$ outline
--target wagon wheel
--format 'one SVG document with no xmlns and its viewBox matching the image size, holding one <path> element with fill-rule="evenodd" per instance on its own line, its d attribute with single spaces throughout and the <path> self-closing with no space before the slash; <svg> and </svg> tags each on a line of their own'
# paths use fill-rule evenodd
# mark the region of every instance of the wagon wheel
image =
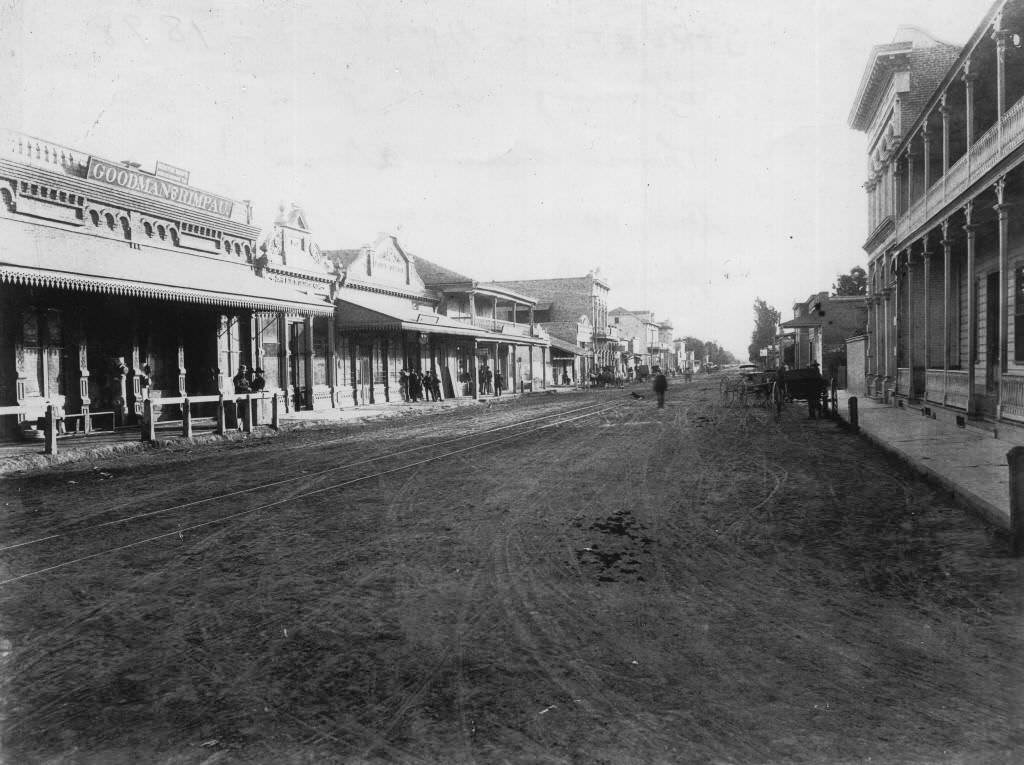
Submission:
<svg viewBox="0 0 1024 765">
<path fill-rule="evenodd" d="M 775 421 L 781 420 L 782 408 L 784 401 L 784 392 L 783 385 L 777 380 L 772 382 L 769 394 L 769 408 L 775 411 Z"/>
<path fill-rule="evenodd" d="M 831 415 L 834 418 L 838 417 L 839 411 L 838 406 L 837 383 L 835 378 L 833 377 L 830 382 L 829 395 L 829 407 Z"/>
<path fill-rule="evenodd" d="M 727 405 L 731 393 L 729 380 L 724 377 L 720 381 L 720 400 L 723 405 Z"/>
</svg>

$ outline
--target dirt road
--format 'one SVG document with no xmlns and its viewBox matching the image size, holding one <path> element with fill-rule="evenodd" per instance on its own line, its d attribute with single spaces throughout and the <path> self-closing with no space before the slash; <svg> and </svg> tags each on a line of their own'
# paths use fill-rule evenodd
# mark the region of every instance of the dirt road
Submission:
<svg viewBox="0 0 1024 765">
<path fill-rule="evenodd" d="M 398 762 L 405 763 L 1016 763 L 1024 756 L 1024 565 L 1005 556 L 1005 542 L 938 492 L 830 422 L 808 421 L 794 408 L 777 424 L 763 410 L 719 407 L 717 386 L 673 385 L 664 411 L 621 390 L 528 398 L 514 403 L 180 452 L 168 450 L 4 480 L 0 599 L 5 758 L 7 762 L 169 763 Z"/>
</svg>

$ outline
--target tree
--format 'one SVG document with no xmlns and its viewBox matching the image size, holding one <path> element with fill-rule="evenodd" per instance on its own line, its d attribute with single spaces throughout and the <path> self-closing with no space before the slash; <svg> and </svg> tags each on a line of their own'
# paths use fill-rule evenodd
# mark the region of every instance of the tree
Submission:
<svg viewBox="0 0 1024 765">
<path fill-rule="evenodd" d="M 839 274 L 836 282 L 832 286 L 834 296 L 850 296 L 865 295 L 867 288 L 867 274 L 864 268 L 856 266 L 850 270 L 849 274 Z"/>
<path fill-rule="evenodd" d="M 777 327 L 782 314 L 759 296 L 753 304 L 755 319 L 755 327 L 751 337 L 751 343 L 748 347 L 748 357 L 751 362 L 758 362 L 761 358 L 760 353 L 761 349 L 775 344 Z"/>
</svg>

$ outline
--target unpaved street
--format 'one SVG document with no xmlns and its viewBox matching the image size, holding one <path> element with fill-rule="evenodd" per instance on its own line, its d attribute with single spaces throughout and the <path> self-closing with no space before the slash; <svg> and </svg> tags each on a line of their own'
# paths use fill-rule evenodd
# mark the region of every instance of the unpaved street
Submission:
<svg viewBox="0 0 1024 765">
<path fill-rule="evenodd" d="M 405 763 L 1015 763 L 1024 755 L 1022 564 L 1005 556 L 1005 540 L 865 442 L 794 407 L 776 424 L 764 410 L 720 406 L 714 381 L 672 386 L 664 411 L 624 390 L 544 396 L 405 419 L 316 430 L 187 451 L 165 450 L 4 479 L 0 579 L 5 761 L 9 762 L 170 763 L 400 762 Z"/>
</svg>

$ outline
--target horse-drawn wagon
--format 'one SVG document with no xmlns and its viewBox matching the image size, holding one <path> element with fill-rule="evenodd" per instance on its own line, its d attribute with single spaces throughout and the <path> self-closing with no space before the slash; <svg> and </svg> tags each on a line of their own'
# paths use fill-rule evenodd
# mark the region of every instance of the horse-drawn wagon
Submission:
<svg viewBox="0 0 1024 765">
<path fill-rule="evenodd" d="M 821 374 L 817 364 L 813 364 L 809 367 L 787 370 L 779 370 L 776 382 L 776 388 L 772 395 L 772 401 L 775 406 L 777 415 L 781 415 L 781 410 L 783 403 L 795 401 L 806 401 L 808 405 L 808 414 L 810 418 L 817 418 L 823 415 L 832 416 L 836 414 L 838 409 L 835 379 L 828 381 Z"/>
</svg>

